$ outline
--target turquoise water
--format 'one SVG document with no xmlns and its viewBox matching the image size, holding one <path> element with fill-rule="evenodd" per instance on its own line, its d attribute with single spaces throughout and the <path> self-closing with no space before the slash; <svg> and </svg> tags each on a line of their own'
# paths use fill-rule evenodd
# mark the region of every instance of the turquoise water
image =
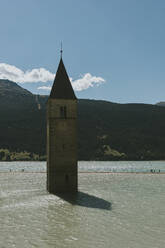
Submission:
<svg viewBox="0 0 165 248">
<path fill-rule="evenodd" d="M 45 171 L 45 163 L 31 162 L 11 162 L 9 163 L 0 163 L 0 248 L 6 248 L 15 247 L 19 248 L 26 247 L 31 248 L 35 247 L 48 248 L 62 248 L 66 247 L 71 248 L 97 248 L 165 248 L 165 192 L 164 188 L 165 174 L 160 174 L 153 173 L 149 174 L 121 173 L 89 173 L 84 170 L 91 170 L 90 165 L 91 165 L 93 172 L 103 171 L 115 169 L 124 172 L 131 170 L 135 171 L 140 168 L 143 171 L 150 170 L 151 166 L 164 172 L 165 167 L 163 162 L 79 162 L 79 171 L 85 173 L 79 173 L 79 194 L 75 197 L 57 196 L 49 194 L 45 191 L 46 185 L 46 173 L 40 173 Z M 5 173 L 11 169 L 11 172 Z"/>
</svg>

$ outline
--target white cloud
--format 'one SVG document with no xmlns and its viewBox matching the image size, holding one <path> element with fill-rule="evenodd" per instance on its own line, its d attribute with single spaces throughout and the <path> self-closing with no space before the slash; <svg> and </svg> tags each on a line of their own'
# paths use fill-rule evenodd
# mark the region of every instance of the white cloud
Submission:
<svg viewBox="0 0 165 248">
<path fill-rule="evenodd" d="M 55 75 L 49 71 L 44 68 L 39 68 L 25 71 L 25 72 L 15 66 L 3 63 L 0 63 L 0 78 L 2 79 L 6 79 L 19 83 L 26 83 L 45 82 L 43 83 L 49 82 L 54 80 Z M 81 91 L 89 88 L 90 87 L 97 86 L 105 82 L 105 80 L 101 77 L 92 76 L 90 73 L 86 73 L 78 79 L 74 80 L 70 78 L 72 85 L 75 91 Z M 50 91 L 51 87 L 52 86 L 42 86 L 37 88 L 40 90 L 45 90 Z"/>
<path fill-rule="evenodd" d="M 42 87 L 39 87 L 36 89 L 49 91 L 51 90 L 51 86 L 40 86 Z"/>
<path fill-rule="evenodd" d="M 73 85 L 74 90 L 79 91 L 87 89 L 90 87 L 92 87 L 96 85 L 98 86 L 106 81 L 103 78 L 99 77 L 93 76 L 89 73 L 86 73 L 86 74 L 79 79 L 78 79 L 74 81 L 71 78 L 72 87 Z"/>
<path fill-rule="evenodd" d="M 3 79 L 7 79 L 16 82 L 21 83 L 25 83 L 30 82 L 28 83 L 37 82 L 43 82 L 52 81 L 54 78 L 54 74 L 43 68 L 34 69 L 26 71 L 25 72 L 18 68 L 12 65 L 7 64 L 3 63 L 0 63 L 0 78 Z"/>
</svg>

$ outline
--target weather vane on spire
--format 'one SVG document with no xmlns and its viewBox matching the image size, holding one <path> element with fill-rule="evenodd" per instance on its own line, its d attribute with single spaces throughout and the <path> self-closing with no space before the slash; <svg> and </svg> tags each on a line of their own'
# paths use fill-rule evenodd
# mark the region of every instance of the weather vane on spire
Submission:
<svg viewBox="0 0 165 248">
<path fill-rule="evenodd" d="M 61 55 L 61 59 L 62 57 L 63 50 L 62 47 L 62 41 L 61 44 L 61 49 L 60 51 Z"/>
</svg>

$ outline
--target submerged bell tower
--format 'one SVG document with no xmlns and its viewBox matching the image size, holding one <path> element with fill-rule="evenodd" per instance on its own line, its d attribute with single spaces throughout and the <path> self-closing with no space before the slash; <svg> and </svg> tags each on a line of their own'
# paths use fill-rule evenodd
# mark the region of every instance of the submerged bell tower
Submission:
<svg viewBox="0 0 165 248">
<path fill-rule="evenodd" d="M 47 104 L 47 188 L 48 192 L 56 194 L 62 192 L 76 192 L 78 187 L 77 170 L 77 99 L 75 95 L 70 81 L 65 68 L 62 58 L 62 50 L 61 52 L 61 57 L 57 71 L 51 91 Z"/>
</svg>

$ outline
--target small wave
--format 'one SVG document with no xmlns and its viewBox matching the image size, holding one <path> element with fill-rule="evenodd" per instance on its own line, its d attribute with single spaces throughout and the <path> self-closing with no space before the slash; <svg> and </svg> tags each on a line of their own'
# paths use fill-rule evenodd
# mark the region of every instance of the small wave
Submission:
<svg viewBox="0 0 165 248">
<path fill-rule="evenodd" d="M 29 201 L 19 202 L 14 203 L 10 204 L 7 204 L 1 207 L 0 208 L 1 210 L 12 209 L 14 211 L 18 208 L 35 208 L 46 207 L 52 205 L 62 205 L 64 202 L 64 200 L 63 200 L 57 196 L 51 195 L 47 194 L 49 195 L 43 195 L 33 198 L 35 199 L 30 199 Z"/>
</svg>

